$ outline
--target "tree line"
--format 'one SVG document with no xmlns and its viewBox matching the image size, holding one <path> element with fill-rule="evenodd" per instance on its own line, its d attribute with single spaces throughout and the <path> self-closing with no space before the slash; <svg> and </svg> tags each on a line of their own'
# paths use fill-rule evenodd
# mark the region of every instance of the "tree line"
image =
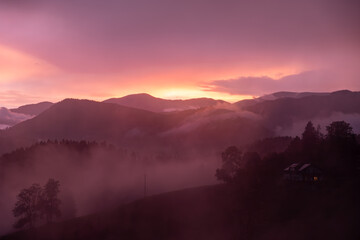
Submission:
<svg viewBox="0 0 360 240">
<path fill-rule="evenodd" d="M 260 174 L 262 178 L 269 177 L 264 181 L 268 182 L 271 178 L 281 177 L 282 171 L 287 165 L 295 162 L 304 163 L 310 163 L 323 169 L 330 178 L 339 177 L 353 177 L 357 172 L 359 165 L 360 148 L 352 128 L 350 124 L 344 121 L 336 121 L 327 126 L 325 135 L 321 133 L 319 125 L 316 129 L 310 120 L 306 125 L 301 137 L 296 137 L 292 139 L 286 149 L 280 153 L 272 153 L 267 155 L 262 158 L 256 151 L 244 152 L 236 146 L 229 146 L 222 154 L 222 164 L 221 168 L 217 169 L 215 174 L 218 180 L 227 183 L 233 183 L 246 176 L 253 177 Z"/>
</svg>

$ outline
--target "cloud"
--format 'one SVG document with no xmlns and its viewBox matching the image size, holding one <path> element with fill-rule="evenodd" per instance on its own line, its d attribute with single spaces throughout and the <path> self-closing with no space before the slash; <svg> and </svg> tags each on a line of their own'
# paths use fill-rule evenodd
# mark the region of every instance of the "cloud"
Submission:
<svg viewBox="0 0 360 240">
<path fill-rule="evenodd" d="M 209 1 L 203 0 L 170 2 L 162 0 L 141 1 L 109 1 L 100 4 L 97 0 L 61 1 L 52 0 L 10 1 L 0 1 L 0 42 L 42 59 L 51 64 L 67 71 L 95 73 L 121 72 L 146 68 L 162 68 L 183 65 L 212 67 L 218 65 L 226 66 L 231 62 L 266 65 L 276 62 L 286 63 L 296 57 L 309 62 L 309 56 L 323 56 L 323 52 L 342 50 L 346 47 L 354 48 L 359 46 L 359 35 L 358 31 L 360 18 L 356 10 L 359 4 L 354 1 L 347 2 L 335 0 L 303 1 L 268 0 L 256 1 Z"/>
<path fill-rule="evenodd" d="M 6 67 L 0 73 L 1 79 L 6 75 L 16 79 L 0 89 L 22 90 L 35 95 L 41 95 L 42 100 L 57 101 L 65 97 L 91 97 L 104 93 L 116 96 L 145 91 L 153 93 L 159 88 L 198 88 L 198 82 L 214 79 L 226 79 L 238 76 L 274 76 L 278 71 L 287 74 L 308 70 L 325 68 L 359 72 L 358 64 L 360 57 L 360 37 L 359 30 L 360 17 L 358 13 L 359 1 L 341 0 L 295 1 L 278 0 L 240 1 L 231 0 L 225 1 L 206 0 L 186 1 L 142 0 L 136 1 L 123 1 L 109 0 L 105 2 L 94 0 L 61 1 L 53 0 L 0 0 L 0 45 L 19 54 L 2 54 L 0 61 Z M 349 84 L 348 77 L 343 77 L 340 82 Z M 62 96 L 55 100 L 47 99 L 53 96 Z M 360 84 L 352 82 L 352 89 Z M 13 65 L 11 58 L 17 56 Z M 24 65 L 18 64 L 21 58 Z"/>
<path fill-rule="evenodd" d="M 1 129 L 5 129 L 11 126 L 4 124 L 0 124 L 0 131 Z"/>
<path fill-rule="evenodd" d="M 352 84 L 345 84 L 341 81 L 342 79 L 339 73 L 322 70 L 317 71 L 306 71 L 298 74 L 288 75 L 278 79 L 271 78 L 267 76 L 259 77 L 240 77 L 236 79 L 220 80 L 215 80 L 204 86 L 209 91 L 213 91 L 224 92 L 232 94 L 247 95 L 255 95 L 257 96 L 280 91 L 284 91 L 305 92 L 310 91 L 315 92 L 334 91 L 340 88 L 348 88 L 353 89 L 354 87 L 360 88 L 360 85 L 354 81 L 348 81 Z"/>
<path fill-rule="evenodd" d="M 217 104 L 217 105 L 197 111 L 196 113 L 187 118 L 186 122 L 183 124 L 167 131 L 167 132 L 163 133 L 164 136 L 179 133 L 186 133 L 191 132 L 202 126 L 207 124 L 230 119 L 250 119 L 256 121 L 260 120 L 261 116 L 251 112 L 247 111 L 240 110 L 236 106 L 228 104 Z"/>
<path fill-rule="evenodd" d="M 42 60 L 8 47 L 0 45 L 0 72 L 1 74 L 0 83 L 4 83 L 23 78 L 28 77 L 32 77 L 47 76 L 53 74 L 57 72 L 56 68 Z"/>
<path fill-rule="evenodd" d="M 29 119 L 33 117 L 34 116 L 24 115 L 26 114 L 16 113 L 12 112 L 6 108 L 2 107 L 1 109 L 0 107 L 0 129 L 3 128 L 5 128 L 9 126 L 12 126 L 18 123 Z"/>
<path fill-rule="evenodd" d="M 25 104 L 39 102 L 40 98 L 36 96 L 22 92 L 23 91 L 11 90 L 8 90 L 4 91 L 0 91 L 0 107 L 4 107 L 5 106 L 9 108 L 18 107 L 19 105 L 23 105 Z M 6 86 L 7 85 L 3 86 L 0 83 L 0 88 L 5 88 Z"/>
</svg>

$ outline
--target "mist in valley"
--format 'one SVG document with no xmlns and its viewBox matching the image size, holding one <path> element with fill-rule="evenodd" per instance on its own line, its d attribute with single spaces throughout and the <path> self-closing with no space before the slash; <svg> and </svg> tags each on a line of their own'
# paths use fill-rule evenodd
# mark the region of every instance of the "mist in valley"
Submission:
<svg viewBox="0 0 360 240">
<path fill-rule="evenodd" d="M 319 127 L 319 129 L 322 134 L 326 134 L 326 130 L 325 127 L 329 125 L 331 122 L 338 121 L 344 121 L 350 123 L 353 128 L 354 132 L 360 132 L 360 114 L 357 113 L 349 114 L 344 113 L 340 112 L 335 112 L 328 115 L 330 116 L 324 117 L 316 117 L 312 119 L 311 120 L 316 127 Z M 306 120 L 298 120 L 293 122 L 290 126 L 277 126 L 275 129 L 276 134 L 280 136 L 290 136 L 294 137 L 297 136 L 301 136 L 304 127 L 308 121 Z"/>
<path fill-rule="evenodd" d="M 1 220 L 0 230 L 2 234 L 12 231 L 12 226 L 15 219 L 12 213 L 17 194 L 34 183 L 44 184 L 50 177 L 60 181 L 60 190 L 62 220 L 112 209 L 122 204 L 151 195 L 198 186 L 216 184 L 215 171 L 221 166 L 221 154 L 227 147 L 235 145 L 244 151 L 257 151 L 263 158 L 274 152 L 283 152 L 295 136 L 301 136 L 306 123 L 311 120 L 315 126 L 320 126 L 320 132 L 325 134 L 325 127 L 334 121 L 347 120 L 353 127 L 355 132 L 360 132 L 359 112 L 345 113 L 330 110 L 326 115 L 315 112 L 311 115 L 300 115 L 285 108 L 281 114 L 267 114 L 258 110 L 263 108 L 260 101 L 247 102 L 248 108 L 238 104 L 217 103 L 210 106 L 181 111 L 163 112 L 158 113 L 128 108 L 111 103 L 99 103 L 91 101 L 69 99 L 50 106 L 37 116 L 12 128 L 0 131 L 0 145 L 5 153 L 0 160 Z M 263 103 L 276 108 L 281 99 Z"/>
<path fill-rule="evenodd" d="M 0 235 L 26 239 L 33 230 L 14 232 L 14 224 L 17 220 L 12 212 L 20 192 L 36 182 L 42 186 L 51 178 L 60 182 L 59 193 L 61 217 L 53 223 L 46 223 L 44 219 L 39 219 L 35 225 L 46 239 L 51 234 L 55 239 L 62 234 L 72 237 L 79 233 L 86 235 L 88 239 L 102 238 L 105 233 L 121 236 L 131 231 L 139 239 L 149 236 L 174 236 L 187 233 L 192 238 L 199 238 L 210 233 L 207 229 L 214 227 L 214 239 L 221 237 L 230 238 L 239 234 L 247 239 L 254 234 L 268 236 L 280 231 L 288 237 L 290 227 L 299 230 L 298 225 L 311 215 L 313 205 L 320 207 L 315 217 L 332 224 L 334 218 L 327 219 L 322 213 L 323 209 L 342 203 L 348 206 L 345 216 L 338 216 L 336 210 L 330 211 L 337 217 L 348 223 L 352 216 L 346 183 L 326 193 L 332 200 L 322 207 L 319 201 L 312 203 L 306 201 L 305 197 L 310 188 L 305 185 L 289 185 L 283 178 L 283 169 L 297 161 L 302 162 L 308 161 L 325 169 L 330 180 L 339 173 L 333 166 L 340 166 L 348 171 L 348 166 L 342 166 L 337 155 L 342 151 L 329 155 L 331 143 L 328 134 L 328 126 L 335 122 L 345 127 L 352 147 L 360 129 L 359 110 L 356 104 L 348 108 L 349 95 L 359 97 L 357 92 L 339 92 L 320 95 L 307 93 L 305 97 L 264 100 L 255 99 L 233 104 L 221 102 L 215 104 L 211 101 L 209 106 L 176 111 L 151 112 L 140 108 L 131 108 L 114 103 L 108 103 L 85 100 L 67 99 L 50 105 L 35 116 L 6 129 L 0 130 L 0 150 L 3 154 L 0 158 Z M 333 105 L 324 109 L 322 104 L 308 106 L 312 97 L 319 97 L 322 102 L 334 101 Z M 312 150 L 306 149 L 304 129 L 311 132 Z M 301 200 L 307 203 L 298 209 L 289 204 Z M 290 101 L 297 106 L 297 110 L 283 105 Z M 308 193 L 319 199 L 320 192 L 312 190 Z M 351 160 L 356 154 L 355 147 L 350 149 Z M 341 104 L 336 101 L 338 97 L 348 99 Z M 324 184 L 324 189 L 333 187 L 331 182 Z M 287 229 L 279 229 L 279 223 L 287 225 Z M 219 170 L 232 172 L 227 176 L 222 174 Z M 298 214 L 300 209 L 304 210 L 305 218 Z M 202 231 L 191 230 L 194 224 Z M 266 232 L 254 233 L 257 228 Z M 341 229 L 348 229 L 344 223 Z M 259 226 L 266 223 L 266 228 Z"/>
<path fill-rule="evenodd" d="M 111 145 L 85 142 L 62 141 L 58 142 L 50 141 L 36 144 L 29 148 L 21 149 L 1 157 L 0 180 L 1 209 L 0 232 L 4 234 L 12 230 L 12 226 L 16 219 L 12 215 L 12 210 L 16 201 L 17 194 L 23 189 L 34 183 L 44 184 L 49 178 L 57 179 L 60 183 L 60 192 L 62 220 L 112 209 L 122 204 L 147 196 L 164 192 L 197 186 L 206 185 L 215 183 L 214 173 L 220 162 L 215 156 L 203 159 L 198 156 L 185 156 L 189 159 L 176 160 L 173 156 L 160 153 L 139 153 L 116 147 Z"/>
</svg>

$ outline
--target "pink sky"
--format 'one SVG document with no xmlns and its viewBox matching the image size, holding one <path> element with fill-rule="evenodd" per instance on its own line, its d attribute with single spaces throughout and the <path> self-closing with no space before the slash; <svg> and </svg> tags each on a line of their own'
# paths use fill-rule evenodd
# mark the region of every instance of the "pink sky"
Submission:
<svg viewBox="0 0 360 240">
<path fill-rule="evenodd" d="M 232 101 L 278 91 L 332 91 L 340 89 L 360 90 L 360 16 L 358 12 L 360 5 L 357 1 L 338 0 L 300 1 L 242 1 L 224 0 L 161 1 L 145 0 L 140 1 L 54 0 L 0 0 L 0 106 L 10 107 L 42 101 L 57 101 L 67 97 L 103 100 L 112 97 L 119 97 L 133 93 L 146 92 L 158 97 L 171 98 L 212 97 Z"/>
</svg>

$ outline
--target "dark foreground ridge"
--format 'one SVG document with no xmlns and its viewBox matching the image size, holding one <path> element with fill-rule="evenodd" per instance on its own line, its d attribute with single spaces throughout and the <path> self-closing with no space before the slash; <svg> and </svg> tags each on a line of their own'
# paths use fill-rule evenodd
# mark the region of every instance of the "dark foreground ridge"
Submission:
<svg viewBox="0 0 360 240">
<path fill-rule="evenodd" d="M 49 224 L 32 230 L 19 231 L 1 238 L 1 240 L 35 239 L 39 240 L 72 239 L 262 239 L 357 239 L 358 231 L 355 226 L 356 210 L 356 204 L 349 188 L 353 183 L 343 183 L 337 186 L 315 185 L 283 185 L 269 191 L 261 197 L 262 202 L 252 216 L 256 221 L 248 221 L 246 211 L 247 206 L 242 206 L 238 204 L 248 193 L 234 193 L 227 185 L 216 185 L 182 190 L 148 197 L 120 207 L 112 211 L 99 213 L 62 222 Z M 243 233 L 251 231 L 251 235 Z"/>
<path fill-rule="evenodd" d="M 210 236 L 221 238 L 224 232 L 229 232 L 229 227 L 224 220 L 230 218 L 227 216 L 230 211 L 231 204 L 226 204 L 226 189 L 222 186 L 218 185 L 189 189 L 147 197 L 129 204 L 121 206 L 110 212 L 105 212 L 77 218 L 67 221 L 50 224 L 31 230 L 23 230 L 0 238 L 1 240 L 20 239 L 168 239 L 176 236 L 179 239 L 204 239 Z"/>
</svg>

